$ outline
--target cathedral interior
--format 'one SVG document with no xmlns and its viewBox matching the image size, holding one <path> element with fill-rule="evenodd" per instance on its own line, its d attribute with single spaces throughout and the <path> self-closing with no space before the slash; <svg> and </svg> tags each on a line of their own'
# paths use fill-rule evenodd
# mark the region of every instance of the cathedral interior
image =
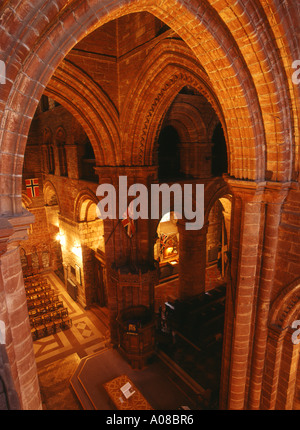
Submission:
<svg viewBox="0 0 300 430">
<path fill-rule="evenodd" d="M 0 370 L 0 409 L 47 410 L 66 409 L 109 410 L 139 409 L 166 410 L 300 410 L 300 334 L 300 232 L 299 74 L 299 3 L 295 0 L 238 0 L 232 3 L 225 0 L 77 0 L 33 1 L 5 0 L 0 5 L 0 51 L 5 77 L 0 84 Z M 150 192 L 152 185 L 203 187 L 203 223 L 200 229 L 188 229 L 188 213 L 180 214 L 175 193 L 170 193 L 169 210 L 160 205 L 159 216 L 118 219 L 101 217 L 99 213 L 99 185 L 108 184 L 120 193 L 120 177 L 127 177 L 128 187 L 138 183 Z"/>
</svg>

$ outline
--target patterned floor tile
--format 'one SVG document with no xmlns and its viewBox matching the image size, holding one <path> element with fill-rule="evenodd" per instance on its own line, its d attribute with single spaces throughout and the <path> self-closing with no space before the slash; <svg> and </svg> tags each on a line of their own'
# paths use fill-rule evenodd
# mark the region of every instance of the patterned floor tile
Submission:
<svg viewBox="0 0 300 430">
<path fill-rule="evenodd" d="M 68 308 L 69 314 L 72 320 L 72 326 L 65 330 L 63 330 L 51 335 L 34 341 L 33 343 L 36 360 L 38 367 L 46 365 L 56 360 L 78 352 L 80 356 L 96 351 L 105 346 L 105 335 L 100 329 L 96 327 L 98 319 L 93 316 L 93 321 L 91 320 L 92 315 L 85 311 L 79 304 L 72 300 L 61 282 L 53 272 L 45 275 L 52 288 L 59 293 L 60 297 L 64 304 L 64 306 Z M 99 320 L 99 328 L 101 325 Z"/>
</svg>

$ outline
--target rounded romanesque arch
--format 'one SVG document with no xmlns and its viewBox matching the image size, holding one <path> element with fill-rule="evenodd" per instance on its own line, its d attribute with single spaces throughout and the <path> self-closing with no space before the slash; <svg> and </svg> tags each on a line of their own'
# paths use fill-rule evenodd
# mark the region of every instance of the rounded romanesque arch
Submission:
<svg viewBox="0 0 300 430">
<path fill-rule="evenodd" d="M 58 194 L 55 187 L 51 181 L 47 180 L 44 184 L 43 187 L 43 191 L 45 203 L 48 206 L 58 205 L 58 208 L 60 208 L 59 199 Z"/>
<path fill-rule="evenodd" d="M 205 197 L 205 209 L 204 224 L 206 224 L 208 220 L 209 213 L 212 208 L 217 201 L 219 200 L 226 199 L 232 202 L 232 198 L 231 193 L 227 185 L 222 180 L 218 179 L 216 181 L 212 181 L 209 185 L 206 190 Z M 228 205 L 226 208 L 225 205 L 226 203 L 223 204 L 221 200 L 221 204 L 222 204 L 224 208 L 224 211 L 228 212 Z"/>
<path fill-rule="evenodd" d="M 22 192 L 22 205 L 24 209 L 27 209 L 32 203 L 32 199 L 30 197 L 29 198 L 25 192 Z"/>
<path fill-rule="evenodd" d="M 51 145 L 53 142 L 53 135 L 52 131 L 49 127 L 45 127 L 45 129 L 43 131 L 43 142 L 42 140 L 43 145 Z"/>
<path fill-rule="evenodd" d="M 83 189 L 77 196 L 75 200 L 74 207 L 74 221 L 76 222 L 85 221 L 89 221 L 91 218 L 91 213 L 94 212 L 93 220 L 97 219 L 97 212 L 96 208 L 99 200 L 95 194 L 89 189 Z"/>
<path fill-rule="evenodd" d="M 164 125 L 165 126 L 170 124 L 176 129 L 182 141 L 188 140 L 190 142 L 204 142 L 206 143 L 208 139 L 206 126 L 200 112 L 198 111 L 196 107 L 188 103 L 183 103 L 185 102 L 181 101 L 176 103 L 174 107 L 171 111 Z"/>
</svg>

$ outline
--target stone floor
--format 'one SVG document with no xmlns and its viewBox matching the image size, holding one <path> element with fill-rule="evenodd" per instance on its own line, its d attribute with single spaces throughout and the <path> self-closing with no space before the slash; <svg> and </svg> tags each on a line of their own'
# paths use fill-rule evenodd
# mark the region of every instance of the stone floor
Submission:
<svg viewBox="0 0 300 430">
<path fill-rule="evenodd" d="M 83 409 L 82 405 L 71 386 L 70 381 L 77 370 L 81 361 L 87 357 L 95 355 L 110 348 L 110 343 L 107 314 L 105 308 L 97 309 L 96 312 L 82 309 L 80 305 L 73 301 L 65 289 L 59 278 L 53 273 L 48 273 L 46 276 L 53 289 L 58 292 L 64 304 L 69 310 L 69 314 L 72 319 L 72 327 L 66 330 L 60 331 L 55 334 L 34 341 L 34 349 L 35 353 L 42 400 L 44 410 L 78 410 Z M 164 385 L 169 387 L 169 398 L 172 399 L 172 392 L 178 392 L 174 399 L 181 398 L 183 391 L 176 375 L 167 376 L 167 372 L 159 370 L 167 377 Z M 151 366 L 140 373 L 140 377 L 144 377 L 152 370 Z M 164 364 L 158 361 L 152 365 L 157 369 L 163 368 Z M 170 294 L 173 287 L 169 285 L 168 290 Z M 162 396 L 161 406 L 166 401 Z M 195 405 L 192 401 L 190 405 Z M 128 365 L 124 362 L 123 366 Z M 111 363 L 113 368 L 115 364 Z M 101 314 L 99 319 L 99 311 Z"/>
<path fill-rule="evenodd" d="M 73 323 L 72 327 L 66 330 L 44 338 L 34 341 L 34 349 L 35 353 L 42 400 L 44 410 L 80 410 L 82 407 L 69 382 L 76 372 L 81 362 L 85 357 L 105 351 L 110 344 L 107 313 L 104 307 L 95 311 L 85 310 L 70 298 L 58 277 L 53 272 L 46 275 L 50 284 L 60 295 L 71 316 Z M 175 358 L 179 363 L 184 358 L 182 365 L 188 371 L 191 364 L 194 374 L 196 369 L 199 373 L 200 382 L 205 386 L 207 380 L 218 386 L 218 375 L 205 371 L 205 357 L 198 359 L 191 351 L 187 351 L 185 346 L 182 356 Z M 178 279 L 156 287 L 155 295 L 158 306 L 166 301 L 176 299 L 178 295 Z M 300 364 L 293 409 L 300 410 Z M 215 277 L 216 283 L 220 281 L 218 272 L 211 269 L 207 275 L 211 280 Z M 207 360 L 219 360 L 219 354 L 215 353 L 211 357 L 207 356 Z M 175 379 L 173 374 L 173 381 L 167 383 L 174 383 Z M 180 348 L 176 351 L 180 356 Z M 177 387 L 181 384 L 176 380 Z"/>
<path fill-rule="evenodd" d="M 84 310 L 81 306 L 74 302 L 67 292 L 59 279 L 55 274 L 51 272 L 45 275 L 52 288 L 59 294 L 72 319 L 72 327 L 66 330 L 60 331 L 54 334 L 34 341 L 33 343 L 39 378 L 43 409 L 54 410 L 76 410 L 81 409 L 81 405 L 70 387 L 69 381 L 79 365 L 81 358 L 94 353 L 103 349 L 109 344 L 109 334 L 107 317 L 103 308 L 101 321 L 91 310 Z"/>
<path fill-rule="evenodd" d="M 66 357 L 56 360 L 51 363 L 39 368 L 38 373 L 43 410 L 78 410 L 82 409 L 79 401 L 75 395 L 71 387 L 69 382 L 80 363 L 80 358 L 77 353 L 72 353 Z"/>
<path fill-rule="evenodd" d="M 56 360 L 61 359 L 75 353 L 80 357 L 91 354 L 103 348 L 109 340 L 109 332 L 107 318 L 105 312 L 101 321 L 91 310 L 85 310 L 70 297 L 59 279 L 53 272 L 45 275 L 53 289 L 59 294 L 64 306 L 68 308 L 69 314 L 72 320 L 72 327 L 66 330 L 60 331 L 55 334 L 34 341 L 34 350 L 38 369 Z"/>
</svg>

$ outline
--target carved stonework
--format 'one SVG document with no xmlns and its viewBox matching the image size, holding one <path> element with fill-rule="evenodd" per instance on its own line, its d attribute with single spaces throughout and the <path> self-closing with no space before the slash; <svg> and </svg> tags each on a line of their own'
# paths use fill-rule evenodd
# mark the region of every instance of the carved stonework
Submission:
<svg viewBox="0 0 300 430">
<path fill-rule="evenodd" d="M 13 228 L 12 226 L 7 219 L 3 218 L 4 219 L 0 219 L 0 256 L 6 252 L 9 238 L 13 233 Z"/>
<path fill-rule="evenodd" d="M 23 214 L 18 216 L 6 218 L 2 218 L 0 221 L 0 255 L 4 254 L 8 249 L 18 246 L 20 242 L 27 239 L 28 235 L 27 231 L 30 226 L 34 221 L 34 216 L 29 212 L 24 210 Z"/>
<path fill-rule="evenodd" d="M 221 110 L 215 99 L 212 95 L 204 86 L 200 84 L 199 80 L 195 79 L 192 75 L 181 73 L 179 73 L 174 75 L 167 81 L 154 100 L 149 111 L 148 112 L 145 119 L 141 137 L 140 142 L 138 157 L 138 164 L 144 164 L 145 149 L 147 145 L 147 135 L 149 130 L 150 124 L 154 115 L 156 109 L 159 104 L 167 91 L 173 86 L 178 84 L 178 82 L 182 82 L 182 86 L 187 85 L 192 87 L 207 98 L 208 102 L 212 105 L 221 121 L 223 117 Z M 158 128 L 156 132 L 156 138 L 157 136 L 160 128 Z"/>
</svg>

